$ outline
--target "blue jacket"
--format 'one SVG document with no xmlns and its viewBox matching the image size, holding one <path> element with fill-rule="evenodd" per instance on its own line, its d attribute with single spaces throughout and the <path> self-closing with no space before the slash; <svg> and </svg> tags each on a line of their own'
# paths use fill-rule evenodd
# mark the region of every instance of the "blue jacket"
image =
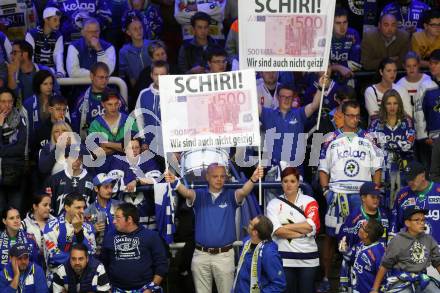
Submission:
<svg viewBox="0 0 440 293">
<path fill-rule="evenodd" d="M 168 264 L 165 247 L 158 234 L 141 226 L 131 233 L 124 233 L 113 231 L 105 236 L 102 255 L 102 259 L 107 271 L 113 287 L 125 290 L 130 290 L 139 289 L 148 284 L 152 281 L 154 275 L 159 275 L 163 277 L 168 273 Z"/>
<path fill-rule="evenodd" d="M 150 42 L 148 40 L 144 40 L 144 45 L 140 48 L 136 48 L 130 43 L 125 45 L 120 49 L 119 54 L 119 74 L 121 78 L 133 79 L 137 80 L 141 71 L 146 67 L 151 65 L 151 59 L 148 53 L 148 47 Z"/>
<path fill-rule="evenodd" d="M 81 38 L 71 43 L 72 46 L 76 49 L 78 53 L 78 57 L 80 68 L 90 69 L 92 65 L 94 65 L 98 60 L 98 54 L 104 54 L 105 51 L 112 46 L 111 44 L 101 39 L 99 41 L 101 45 L 102 49 L 102 52 L 98 52 L 94 50 L 87 46 L 87 45 L 84 38 Z"/>
<path fill-rule="evenodd" d="M 286 285 L 286 281 L 281 258 L 278 251 L 278 247 L 276 243 L 271 240 L 263 245 L 262 250 L 259 255 L 257 263 L 258 279 L 258 283 L 261 293 L 269 293 L 284 292 Z M 250 279 L 252 262 L 252 258 L 254 251 L 250 249 L 246 254 L 241 269 L 236 273 L 238 274 L 236 283 L 233 290 L 234 293 L 250 293 Z"/>
<path fill-rule="evenodd" d="M 14 275 L 11 263 L 8 263 L 6 267 L 1 271 L 0 276 L 0 293 L 14 293 L 18 292 L 25 293 L 44 293 L 49 292 L 46 281 L 46 277 L 44 272 L 42 268 L 36 264 L 30 262 L 26 272 L 21 274 L 19 283 L 22 284 L 24 283 L 24 286 L 21 291 L 11 288 L 10 284 L 14 276 Z"/>
</svg>

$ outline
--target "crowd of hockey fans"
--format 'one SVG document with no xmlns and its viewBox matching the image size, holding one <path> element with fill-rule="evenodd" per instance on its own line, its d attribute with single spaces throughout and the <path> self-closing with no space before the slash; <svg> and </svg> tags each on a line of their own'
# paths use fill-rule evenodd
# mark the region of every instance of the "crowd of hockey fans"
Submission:
<svg viewBox="0 0 440 293">
<path fill-rule="evenodd" d="M 388 292 L 440 292 L 440 61 L 440 1 L 403 0 L 381 1 L 337 0 L 328 69 L 324 72 L 271 71 L 255 72 L 263 159 L 240 165 L 241 159 L 260 156 L 256 147 L 196 150 L 164 155 L 162 143 L 159 75 L 205 74 L 239 70 L 238 0 L 4 0 L 25 12 L 22 23 L 12 16 L 4 17 L 7 5 L 0 3 L 0 110 L 0 209 L 2 221 L 0 236 L 0 292 L 190 292 L 205 293 L 286 292 L 290 293 L 341 292 L 367 293 Z M 203 165 L 201 175 L 187 174 L 182 162 L 205 163 L 204 155 L 223 154 L 227 159 Z M 113 82 L 117 77 L 128 87 L 125 93 Z M 258 184 L 262 182 L 263 202 L 258 202 Z M 228 109 L 218 105 L 218 115 L 228 116 Z"/>
</svg>

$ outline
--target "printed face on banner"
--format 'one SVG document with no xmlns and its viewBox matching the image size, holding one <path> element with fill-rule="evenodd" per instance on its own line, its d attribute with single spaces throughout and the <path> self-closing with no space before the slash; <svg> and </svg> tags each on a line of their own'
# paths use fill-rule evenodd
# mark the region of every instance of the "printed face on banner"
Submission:
<svg viewBox="0 0 440 293">
<path fill-rule="evenodd" d="M 286 1 L 264 0 L 253 0 L 249 1 L 239 1 L 239 21 L 240 68 L 254 68 L 261 71 L 322 71 L 327 67 L 333 30 L 333 18 L 336 0 L 294 0 Z"/>
<path fill-rule="evenodd" d="M 227 72 L 215 74 L 208 74 L 173 76 L 161 76 L 158 81 L 165 86 L 160 86 L 160 97 L 164 145 L 164 151 L 171 152 L 213 147 L 257 146 L 260 140 L 258 110 L 255 80 L 255 71 L 243 71 Z"/>
</svg>

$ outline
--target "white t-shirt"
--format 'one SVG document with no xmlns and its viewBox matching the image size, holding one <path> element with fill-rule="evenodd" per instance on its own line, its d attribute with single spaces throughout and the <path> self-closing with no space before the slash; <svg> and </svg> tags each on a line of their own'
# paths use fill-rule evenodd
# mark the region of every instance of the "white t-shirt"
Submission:
<svg viewBox="0 0 440 293">
<path fill-rule="evenodd" d="M 379 107 L 382 101 L 383 93 L 379 91 L 375 84 L 367 87 L 364 94 L 365 98 L 365 105 L 368 112 L 369 116 L 377 115 L 379 111 Z M 401 96 L 405 112 L 412 118 L 412 114 L 413 112 L 411 104 L 411 99 L 406 90 L 396 84 L 392 84 L 392 88 L 399 92 L 400 96 Z"/>
<path fill-rule="evenodd" d="M 407 77 L 402 77 L 396 84 L 406 91 L 407 92 L 410 99 L 411 104 L 412 108 L 412 112 L 411 114 L 413 118 L 414 116 L 414 111 L 415 101 L 419 99 L 420 95 L 420 87 L 423 82 L 428 81 L 432 78 L 426 74 L 422 74 L 422 78 L 418 81 L 416 82 L 410 82 L 405 78 Z"/>
</svg>

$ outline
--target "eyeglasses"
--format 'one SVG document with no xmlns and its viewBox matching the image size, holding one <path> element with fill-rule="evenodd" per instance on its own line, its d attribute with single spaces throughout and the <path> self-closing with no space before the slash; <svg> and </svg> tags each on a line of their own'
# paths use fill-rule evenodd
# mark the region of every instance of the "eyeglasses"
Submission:
<svg viewBox="0 0 440 293">
<path fill-rule="evenodd" d="M 344 116 L 345 116 L 351 119 L 355 119 L 360 120 L 361 116 L 362 115 L 356 114 L 358 115 L 354 114 L 345 114 L 344 112 Z"/>
<path fill-rule="evenodd" d="M 409 221 L 416 222 L 418 224 L 423 224 L 427 221 L 426 220 L 425 218 L 422 219 L 419 218 L 415 219 L 409 219 Z"/>
</svg>

